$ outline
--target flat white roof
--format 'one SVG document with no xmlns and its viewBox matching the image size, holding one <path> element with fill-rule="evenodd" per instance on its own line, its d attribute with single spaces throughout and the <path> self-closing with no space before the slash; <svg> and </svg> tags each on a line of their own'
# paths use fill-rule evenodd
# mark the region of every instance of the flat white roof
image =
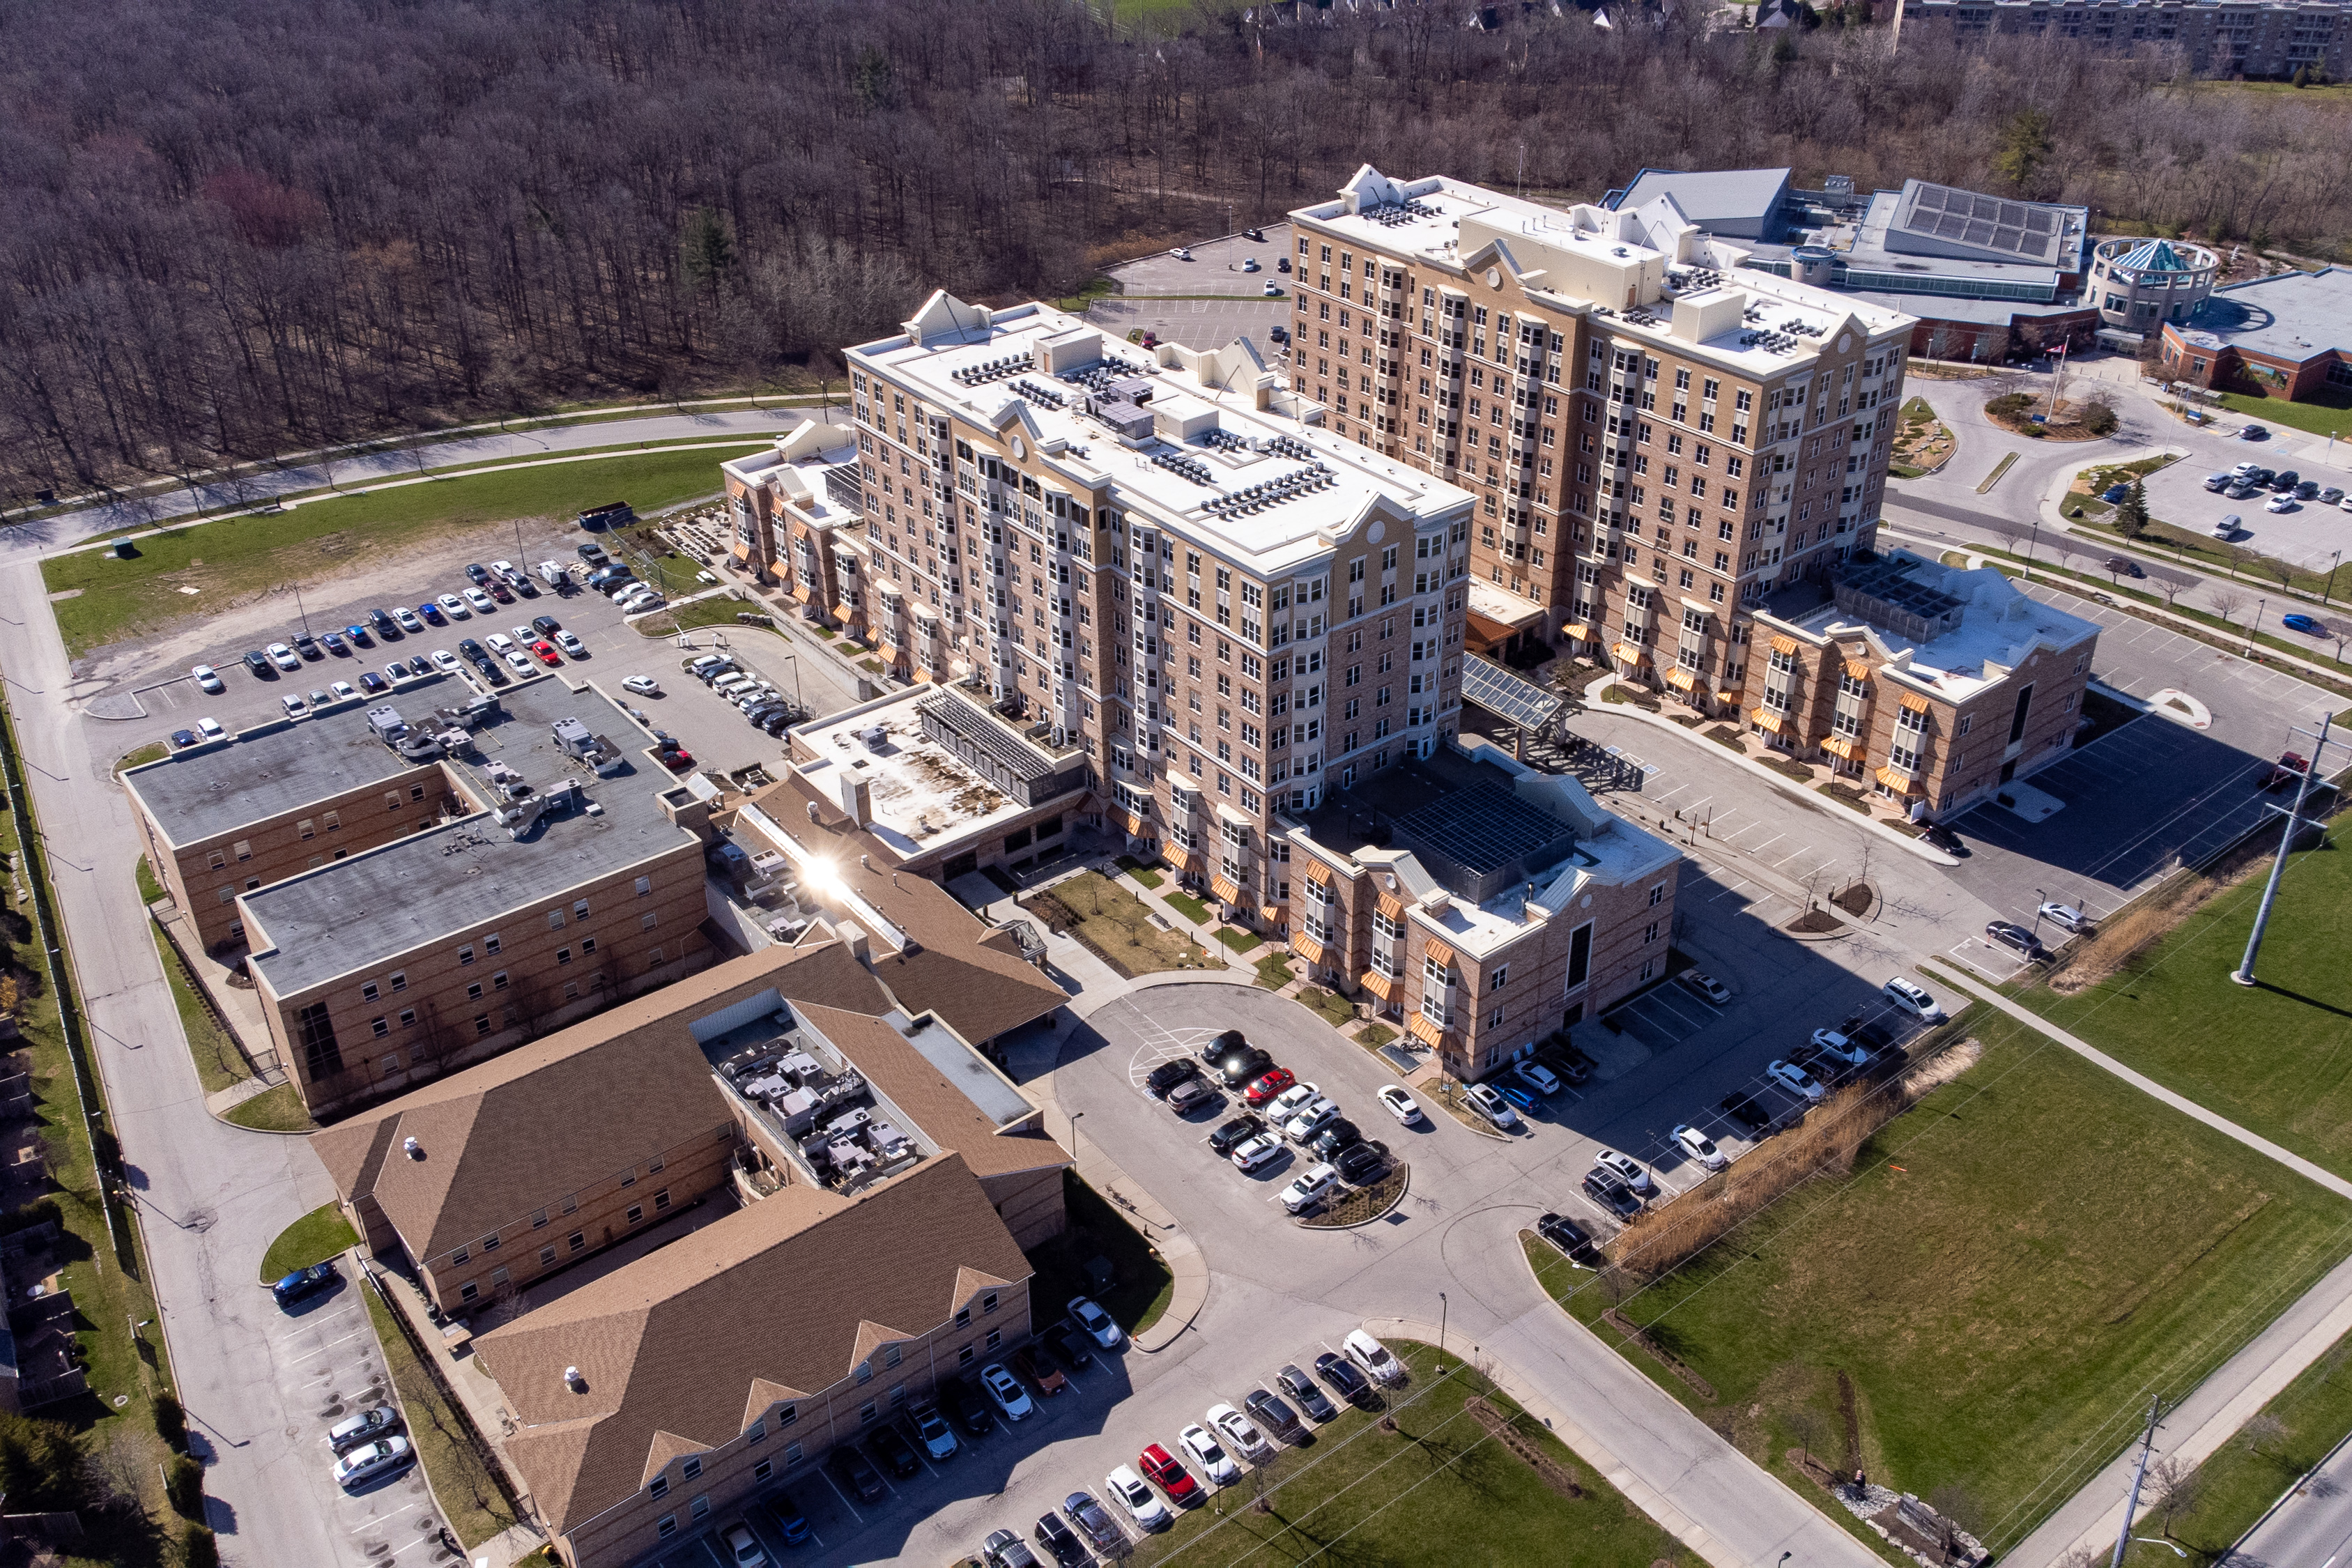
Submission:
<svg viewBox="0 0 2352 1568">
<path fill-rule="evenodd" d="M 902 858 L 923 854 L 979 835 L 992 825 L 1016 817 L 1029 809 L 975 773 L 951 752 L 924 735 L 919 710 L 936 689 L 926 684 L 890 700 L 857 708 L 794 730 L 795 738 L 816 752 L 817 760 L 793 764 L 804 778 L 824 797 L 838 800 L 832 776 L 843 771 L 866 783 L 872 816 L 866 828 Z M 878 748 L 867 740 L 877 727 L 884 732 Z"/>
<path fill-rule="evenodd" d="M 1954 702 L 1963 701 L 2001 681 L 2039 643 L 2061 651 L 2091 642 L 2100 632 L 2099 625 L 2031 597 L 1994 568 L 1963 570 L 1913 557 L 1906 551 L 1895 557 L 1910 563 L 1906 577 L 1965 601 L 1958 628 L 1922 643 L 1849 613 L 1832 601 L 1790 624 L 1811 635 L 1832 639 L 1868 629 L 1881 644 L 1896 654 L 1908 650 L 1907 667 L 1898 656 L 1888 667 L 1892 679 Z"/>
</svg>

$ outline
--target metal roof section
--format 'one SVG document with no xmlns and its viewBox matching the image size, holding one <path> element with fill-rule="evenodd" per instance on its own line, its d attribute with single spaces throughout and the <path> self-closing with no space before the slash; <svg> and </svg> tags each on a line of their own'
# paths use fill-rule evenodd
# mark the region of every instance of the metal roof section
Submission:
<svg viewBox="0 0 2352 1568">
<path fill-rule="evenodd" d="M 1888 248 L 1907 253 L 2000 262 L 2021 262 L 2068 270 L 2064 264 L 2079 248 L 2083 228 L 2073 219 L 2074 209 L 1989 195 L 1914 179 L 1906 181 L 1887 237 Z"/>
<path fill-rule="evenodd" d="M 1539 731 L 1555 719 L 1565 706 L 1565 698 L 1482 658 L 1464 655 L 1461 692 L 1463 700 L 1517 724 L 1531 733 Z"/>
<path fill-rule="evenodd" d="M 1679 211 L 1702 229 L 1734 238 L 1776 239 L 1780 216 L 1790 193 L 1792 169 L 1780 168 L 1705 171 L 1643 170 L 1622 192 L 1612 194 L 1605 203 L 1612 210 L 1638 210 L 1661 196 L 1671 196 Z"/>
</svg>

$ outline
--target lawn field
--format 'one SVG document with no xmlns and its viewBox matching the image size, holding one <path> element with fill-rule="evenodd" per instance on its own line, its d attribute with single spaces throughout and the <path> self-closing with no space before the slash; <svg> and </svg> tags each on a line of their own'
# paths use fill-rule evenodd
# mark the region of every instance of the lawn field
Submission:
<svg viewBox="0 0 2352 1568">
<path fill-rule="evenodd" d="M 413 544 L 440 532 L 530 516 L 564 517 L 607 500 L 625 499 L 643 513 L 719 489 L 718 464 L 730 453 L 703 445 L 696 449 L 625 451 L 596 460 L 498 469 L 464 477 L 307 500 L 291 511 L 230 518 L 163 531 L 137 540 L 135 558 L 121 560 L 104 549 L 50 557 L 42 566 L 49 592 L 76 592 L 51 605 L 71 654 L 154 631 L 192 616 L 210 614 L 256 594 L 333 574 L 342 563 Z M 762 444 L 746 439 L 743 452 Z"/>
<path fill-rule="evenodd" d="M 2352 395 L 2330 390 L 2313 399 L 2294 402 L 2232 393 L 2221 394 L 2221 403 L 2231 410 L 2264 425 L 2290 427 L 2324 437 L 2333 434 L 2352 436 Z"/>
<path fill-rule="evenodd" d="M 2330 847 L 2296 854 L 2289 863 L 2256 972 L 2263 984 L 2249 990 L 2228 979 L 2242 955 L 2263 884 L 2262 872 L 2204 902 L 2177 931 L 2114 978 L 2065 997 L 2037 988 L 2013 994 L 2055 1024 L 2210 1110 L 2340 1174 L 2352 1175 L 2352 965 L 2346 963 L 2352 891 L 2352 849 Z"/>
<path fill-rule="evenodd" d="M 1131 976 L 1152 972 L 1213 967 L 1205 951 L 1182 931 L 1154 925 L 1145 903 L 1098 872 L 1089 870 L 1026 899 L 1024 906 L 1043 913 L 1124 975 Z"/>
<path fill-rule="evenodd" d="M 1652 1563 L 1696 1568 L 1697 1560 L 1455 1355 L 1443 1378 L 1434 1374 L 1438 1352 L 1425 1344 L 1390 1342 L 1411 1370 L 1407 1383 L 1385 1394 L 1385 1414 L 1396 1429 L 1384 1430 L 1381 1413 L 1349 1407 L 1311 1447 L 1281 1449 L 1265 1483 L 1264 1512 L 1249 1507 L 1255 1476 L 1229 1489 L 1222 1506 L 1186 1510 L 1169 1531 L 1139 1543 L 1130 1563 L 1188 1568 L 1289 1568 L 1307 1563 L 1404 1568 L 1643 1568 Z M 1546 1462 L 1541 1476 L 1522 1454 Z"/>
<path fill-rule="evenodd" d="M 1980 1007 L 1964 1018 L 1983 1049 L 1978 1063 L 1927 1094 L 1864 1146 L 1853 1173 L 1809 1183 L 1688 1264 L 1646 1285 L 1623 1286 L 1622 1312 L 1714 1387 L 1712 1403 L 1638 1349 L 1628 1359 L 1811 1500 L 1829 1503 L 1786 1457 L 1794 1448 L 1938 1503 L 1998 1552 L 2014 1544 L 2128 1441 L 2150 1394 L 2182 1395 L 2352 1247 L 2352 1206 L 2264 1157 L 2191 1121 L 2014 1022 Z M 1608 1284 L 1548 1260 L 1534 1245 L 1544 1282 L 1579 1320 L 1595 1323 L 1608 1305 Z"/>
<path fill-rule="evenodd" d="M 356 1243 L 357 1237 L 336 1204 L 330 1203 L 295 1221 L 273 1241 L 259 1266 L 258 1278 L 262 1284 L 273 1284 L 291 1272 L 336 1257 Z"/>
</svg>

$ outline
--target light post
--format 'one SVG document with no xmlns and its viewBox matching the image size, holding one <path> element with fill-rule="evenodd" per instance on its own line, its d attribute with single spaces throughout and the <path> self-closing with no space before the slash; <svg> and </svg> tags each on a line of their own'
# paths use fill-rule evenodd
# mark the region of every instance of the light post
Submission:
<svg viewBox="0 0 2352 1568">
<path fill-rule="evenodd" d="M 1438 1363 L 1438 1369 L 1442 1375 L 1444 1368 L 1444 1348 L 1448 1305 L 1447 1297 L 1445 1291 L 1440 1291 L 1441 1308 L 1441 1322 L 1440 1352 Z"/>
<path fill-rule="evenodd" d="M 2038 945 L 2039 926 L 2042 918 L 2042 906 L 2048 902 L 2048 895 L 2044 889 L 2036 887 L 2037 902 L 2032 931 L 2032 938 Z"/>
<path fill-rule="evenodd" d="M 2185 1558 L 2189 1555 L 2187 1551 L 2178 1544 L 2163 1538 L 2153 1538 L 2133 1537 L 2132 1541 L 2137 1543 L 2145 1543 L 2163 1545 L 2172 1550 L 2177 1557 Z"/>
<path fill-rule="evenodd" d="M 2266 599 L 2259 596 L 2256 615 L 2250 622 L 2248 629 L 2245 657 L 2252 658 L 2255 648 L 2255 643 L 2263 611 L 2266 606 Z"/>
<path fill-rule="evenodd" d="M 2339 550 L 2332 553 L 2330 569 L 2323 580 L 2322 595 L 2323 605 L 2328 605 L 2331 593 L 2334 575 L 2340 565 L 2342 552 Z"/>
</svg>

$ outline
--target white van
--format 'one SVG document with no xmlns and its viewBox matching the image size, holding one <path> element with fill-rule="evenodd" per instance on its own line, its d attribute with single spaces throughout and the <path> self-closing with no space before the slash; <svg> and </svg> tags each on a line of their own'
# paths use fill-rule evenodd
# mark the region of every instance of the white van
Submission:
<svg viewBox="0 0 2352 1568">
<path fill-rule="evenodd" d="M 1934 996 L 1918 984 L 1902 976 L 1896 976 L 1887 981 L 1883 987 L 1883 994 L 1897 1008 L 1925 1023 L 1935 1024 L 1944 1021 L 1946 1015 Z"/>
<path fill-rule="evenodd" d="M 560 587 L 566 580 L 566 574 L 562 563 L 552 560 L 545 560 L 537 564 L 536 572 L 542 581 L 551 587 Z"/>
<path fill-rule="evenodd" d="M 742 690 L 758 684 L 752 678 L 739 671 L 722 677 L 712 684 L 712 689 L 722 697 L 731 697 Z"/>
</svg>

